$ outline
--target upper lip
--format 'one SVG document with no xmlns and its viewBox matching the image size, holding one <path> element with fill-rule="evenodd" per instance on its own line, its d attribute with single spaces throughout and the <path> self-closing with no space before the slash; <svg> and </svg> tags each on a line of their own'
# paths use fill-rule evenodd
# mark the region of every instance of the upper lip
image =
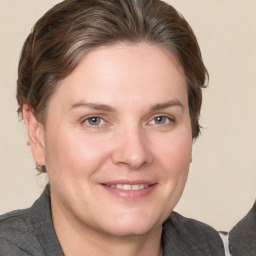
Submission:
<svg viewBox="0 0 256 256">
<path fill-rule="evenodd" d="M 145 180 L 116 180 L 112 181 L 103 182 L 100 184 L 107 185 L 111 185 L 124 184 L 135 185 L 139 184 L 150 185 L 150 186 L 156 184 L 156 182 Z"/>
</svg>

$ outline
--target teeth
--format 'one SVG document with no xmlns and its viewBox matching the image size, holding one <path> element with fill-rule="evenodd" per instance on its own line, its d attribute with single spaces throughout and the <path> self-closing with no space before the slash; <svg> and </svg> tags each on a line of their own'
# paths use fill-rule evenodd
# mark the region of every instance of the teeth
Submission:
<svg viewBox="0 0 256 256">
<path fill-rule="evenodd" d="M 131 188 L 133 190 L 139 190 L 140 189 L 140 185 L 138 184 L 136 185 L 132 185 Z"/>
<path fill-rule="evenodd" d="M 141 184 L 139 185 L 139 189 L 144 189 L 145 185 Z"/>
<path fill-rule="evenodd" d="M 143 184 L 137 184 L 133 185 L 129 184 L 124 184 L 108 185 L 107 183 L 108 188 L 109 187 L 125 190 L 139 190 L 144 189 L 149 187 L 149 185 Z"/>
<path fill-rule="evenodd" d="M 122 189 L 125 190 L 132 190 L 132 185 L 127 184 L 123 184 Z"/>
</svg>

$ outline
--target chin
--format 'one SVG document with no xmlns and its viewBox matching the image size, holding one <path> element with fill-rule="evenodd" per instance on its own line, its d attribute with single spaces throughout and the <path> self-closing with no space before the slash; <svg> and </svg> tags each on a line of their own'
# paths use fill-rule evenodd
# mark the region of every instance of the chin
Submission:
<svg viewBox="0 0 256 256">
<path fill-rule="evenodd" d="M 161 227 L 163 223 L 157 220 L 152 220 L 151 218 L 139 217 L 131 218 L 130 216 L 126 218 L 122 217 L 123 218 L 116 218 L 114 222 L 107 230 L 111 233 L 116 236 L 140 236 L 149 233 L 152 229 L 156 229 Z"/>
<path fill-rule="evenodd" d="M 123 227 L 116 227 L 111 230 L 112 235 L 121 237 L 136 236 L 142 236 L 148 233 L 152 230 L 152 227 L 147 227 L 139 225 L 133 225 L 133 227 L 131 226 L 127 227 L 121 226 Z"/>
</svg>

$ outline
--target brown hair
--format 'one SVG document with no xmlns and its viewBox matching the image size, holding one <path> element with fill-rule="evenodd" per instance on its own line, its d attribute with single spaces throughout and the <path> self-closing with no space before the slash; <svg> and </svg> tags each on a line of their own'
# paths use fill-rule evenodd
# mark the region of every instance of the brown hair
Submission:
<svg viewBox="0 0 256 256">
<path fill-rule="evenodd" d="M 24 44 L 19 63 L 17 87 L 17 99 L 19 106 L 18 113 L 22 115 L 22 106 L 26 103 L 31 106 L 37 119 L 44 124 L 48 100 L 55 90 L 57 82 L 67 76 L 76 66 L 83 55 L 92 49 L 100 46 L 114 44 L 120 42 L 129 42 L 133 43 L 148 42 L 165 48 L 175 53 L 184 70 L 188 88 L 188 98 L 192 129 L 192 138 L 197 138 L 200 132 L 199 118 L 202 99 L 201 88 L 205 87 L 208 76 L 207 71 L 202 60 L 200 49 L 195 36 L 191 28 L 184 18 L 171 6 L 161 0 L 65 0 L 48 11 L 36 24 Z"/>
</svg>

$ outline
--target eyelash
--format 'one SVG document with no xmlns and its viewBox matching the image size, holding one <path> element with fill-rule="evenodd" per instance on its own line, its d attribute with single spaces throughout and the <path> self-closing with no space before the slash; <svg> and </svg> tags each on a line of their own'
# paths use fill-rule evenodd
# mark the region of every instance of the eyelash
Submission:
<svg viewBox="0 0 256 256">
<path fill-rule="evenodd" d="M 160 115 L 156 116 L 148 122 L 151 124 L 153 123 L 151 122 L 158 120 L 156 119 L 160 119 L 160 123 L 161 122 L 163 118 L 164 121 L 168 121 L 168 123 L 164 122 L 166 123 L 161 123 L 157 124 L 155 123 L 152 125 L 169 125 L 170 123 L 174 123 L 175 121 L 175 119 L 165 115 Z"/>
<path fill-rule="evenodd" d="M 102 117 L 98 116 L 91 116 L 86 118 L 81 122 L 84 123 L 85 123 L 89 126 L 93 127 L 97 127 L 103 125 L 102 122 L 106 123 L 106 122 Z M 93 120 L 94 120 L 98 121 L 97 120 L 101 123 L 97 123 L 96 121 L 96 124 L 93 124 L 89 122 L 91 121 L 95 122 Z"/>
</svg>

